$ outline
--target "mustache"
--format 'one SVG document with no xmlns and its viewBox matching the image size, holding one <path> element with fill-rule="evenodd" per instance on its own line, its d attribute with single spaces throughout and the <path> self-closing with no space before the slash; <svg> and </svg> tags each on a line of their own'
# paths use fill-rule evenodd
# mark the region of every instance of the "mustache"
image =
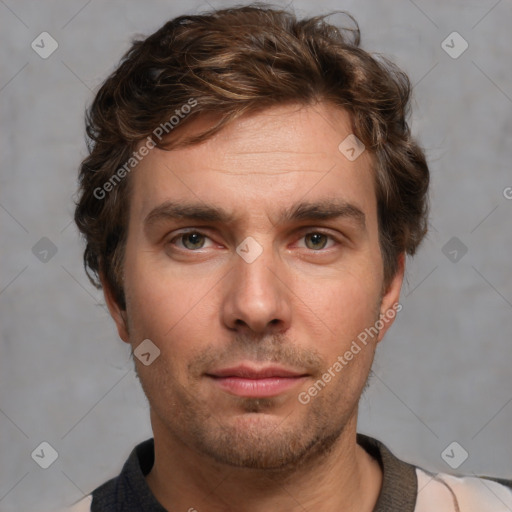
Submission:
<svg viewBox="0 0 512 512">
<path fill-rule="evenodd" d="M 321 356 L 319 352 L 313 349 L 304 349 L 291 342 L 288 337 L 280 333 L 262 336 L 237 333 L 227 345 L 220 348 L 216 345 L 210 345 L 202 349 L 200 353 L 193 357 L 188 366 L 189 373 L 194 377 L 198 377 L 212 369 L 232 366 L 243 361 L 247 361 L 259 363 L 273 363 L 302 371 L 317 376 L 323 373 L 322 369 L 326 367 L 326 362 Z"/>
</svg>

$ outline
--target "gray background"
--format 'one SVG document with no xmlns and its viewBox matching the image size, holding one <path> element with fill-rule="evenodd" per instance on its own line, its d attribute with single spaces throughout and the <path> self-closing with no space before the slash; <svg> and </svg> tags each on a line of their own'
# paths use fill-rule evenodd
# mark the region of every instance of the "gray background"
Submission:
<svg viewBox="0 0 512 512">
<path fill-rule="evenodd" d="M 77 168 L 85 153 L 82 112 L 103 79 L 112 71 L 134 35 L 151 33 L 172 16 L 209 8 L 203 1 L 51 1 L 39 2 L 0 0 L 1 60 L 0 90 L 1 132 L 0 222 L 2 228 L 0 290 L 1 326 L 0 389 L 0 507 L 2 511 L 46 510 L 75 500 L 116 474 L 135 444 L 151 436 L 147 404 L 134 373 L 128 346 L 119 340 L 99 294 L 88 282 L 81 266 L 82 246 L 71 220 Z M 512 340 L 511 201 L 504 196 L 511 186 L 512 128 L 512 4 L 510 0 L 460 1 L 295 1 L 293 5 L 299 15 L 324 13 L 335 8 L 349 10 L 360 22 L 364 48 L 390 56 L 408 72 L 415 87 L 412 127 L 426 149 L 432 172 L 432 203 L 431 232 L 416 258 L 410 259 L 402 299 L 404 307 L 378 351 L 372 384 L 362 399 L 359 430 L 381 439 L 400 457 L 432 470 L 452 471 L 440 455 L 452 441 L 457 441 L 470 455 L 456 471 L 512 478 Z M 53 445 L 59 457 L 48 469 L 41 469 L 30 455 L 43 440 Z M 48 59 L 42 59 L 30 46 L 42 31 L 48 31 L 60 46 Z M 440 45 L 455 30 L 469 43 L 469 48 L 455 60 Z M 41 262 L 31 249 L 44 236 L 57 247 L 57 253 Z M 453 247 L 442 248 L 454 236 L 468 248 L 458 262 L 451 261 Z M 210 0 L 213 7 L 233 5 Z"/>
</svg>

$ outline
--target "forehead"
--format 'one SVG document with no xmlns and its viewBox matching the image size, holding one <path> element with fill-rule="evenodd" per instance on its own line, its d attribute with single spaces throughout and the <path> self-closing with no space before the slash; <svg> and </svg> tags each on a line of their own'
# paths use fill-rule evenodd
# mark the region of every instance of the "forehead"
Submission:
<svg viewBox="0 0 512 512">
<path fill-rule="evenodd" d="M 240 118 L 203 143 L 167 151 L 153 149 L 138 165 L 132 174 L 131 216 L 142 220 L 152 209 L 169 200 L 185 200 L 217 205 L 228 211 L 238 211 L 241 216 L 265 216 L 269 218 L 288 204 L 327 199 L 338 199 L 356 206 L 371 216 L 375 211 L 375 193 L 370 153 L 366 150 L 352 162 L 338 147 L 352 134 L 350 117 L 345 111 L 325 104 L 314 106 L 280 106 Z M 207 121 L 197 121 L 188 126 L 181 135 L 194 135 L 209 127 Z"/>
</svg>

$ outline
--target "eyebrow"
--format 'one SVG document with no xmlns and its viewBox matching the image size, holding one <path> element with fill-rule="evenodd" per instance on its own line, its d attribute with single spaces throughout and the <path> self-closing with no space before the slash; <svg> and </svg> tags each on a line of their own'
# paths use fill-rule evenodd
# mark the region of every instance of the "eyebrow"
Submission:
<svg viewBox="0 0 512 512">
<path fill-rule="evenodd" d="M 285 223 L 296 221 L 333 220 L 340 218 L 347 218 L 356 222 L 361 230 L 366 231 L 366 218 L 364 212 L 355 205 L 339 199 L 327 199 L 321 201 L 309 202 L 302 201 L 281 211 L 278 216 L 278 222 Z M 166 201 L 149 212 L 143 221 L 146 229 L 159 222 L 173 220 L 188 220 L 201 222 L 224 223 L 228 224 L 236 220 L 235 216 L 221 207 L 198 203 Z"/>
</svg>

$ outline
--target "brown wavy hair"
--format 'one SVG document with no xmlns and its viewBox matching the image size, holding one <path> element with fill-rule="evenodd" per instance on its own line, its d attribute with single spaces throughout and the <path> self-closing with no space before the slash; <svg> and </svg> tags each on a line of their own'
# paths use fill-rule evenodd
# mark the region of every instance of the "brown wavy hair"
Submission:
<svg viewBox="0 0 512 512">
<path fill-rule="evenodd" d="M 120 307 L 126 308 L 123 287 L 123 258 L 127 231 L 130 179 L 118 171 L 132 158 L 137 145 L 146 138 L 159 148 L 165 149 L 202 142 L 241 115 L 288 103 L 311 105 L 320 101 L 329 102 L 349 112 L 353 131 L 371 153 L 377 193 L 379 236 L 384 268 L 384 286 L 388 284 L 397 271 L 398 257 L 402 252 L 413 255 L 427 231 L 429 171 L 423 151 L 412 138 L 408 124 L 411 86 L 407 75 L 387 59 L 373 55 L 360 48 L 360 32 L 355 20 L 344 12 L 348 26 L 342 29 L 328 23 L 325 15 L 300 20 L 292 13 L 261 4 L 219 10 L 200 15 L 184 15 L 169 21 L 147 38 L 134 41 L 117 68 L 104 82 L 86 113 L 86 127 L 89 154 L 81 163 L 79 193 L 74 219 L 85 240 L 84 265 L 91 282 L 101 288 L 100 276 L 104 277 Z M 193 138 L 175 137 L 181 130 L 199 117 L 212 114 L 217 121 L 213 127 Z M 193 101 L 195 106 L 164 139 L 155 137 L 155 129 Z M 112 183 L 116 175 L 125 177 Z M 115 186 L 106 188 L 108 180 Z"/>
</svg>

